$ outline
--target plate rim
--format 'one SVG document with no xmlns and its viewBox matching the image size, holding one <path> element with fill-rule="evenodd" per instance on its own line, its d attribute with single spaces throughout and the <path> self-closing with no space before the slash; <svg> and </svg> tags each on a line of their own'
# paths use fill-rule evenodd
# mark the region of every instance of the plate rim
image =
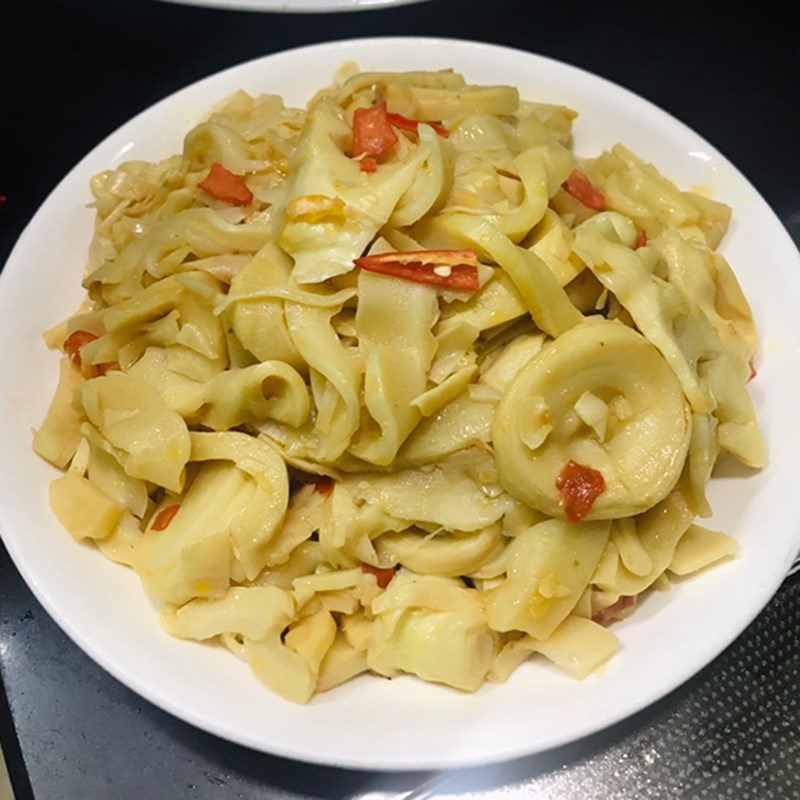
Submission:
<svg viewBox="0 0 800 800">
<path fill-rule="evenodd" d="M 330 13 L 343 13 L 397 8 L 422 3 L 428 0 L 305 0 L 301 6 L 291 5 L 291 0 L 157 0 L 159 2 L 182 6 L 223 11 L 239 11 L 261 13 L 307 14 Z"/>
<path fill-rule="evenodd" d="M 642 711 L 674 691 L 704 669 L 732 644 L 762 611 L 781 585 L 795 555 L 787 554 L 783 572 L 775 571 L 772 581 L 765 581 L 754 594 L 753 610 L 728 627 L 712 647 L 702 648 L 703 658 L 686 659 L 688 666 L 674 671 L 669 680 L 662 682 L 633 707 L 614 711 L 584 723 L 579 732 L 553 736 L 546 746 L 518 744 L 490 752 L 484 757 L 444 754 L 432 759 L 335 756 L 314 757 L 306 751 L 271 742 L 269 746 L 214 720 L 195 714 L 193 709 L 180 706 L 139 680 L 129 666 L 119 664 L 108 658 L 63 615 L 25 564 L 8 529 L 5 508 L 0 503 L 0 533 L 13 563 L 38 601 L 70 639 L 106 672 L 136 693 L 167 713 L 202 730 L 255 750 L 306 763 L 314 763 L 337 768 L 395 772 L 472 767 L 515 760 L 521 757 L 541 754 L 583 739 Z M 490 52 L 501 52 L 518 57 L 531 57 L 602 83 L 668 120 L 701 144 L 745 185 L 761 203 L 776 231 L 793 252 L 800 265 L 800 252 L 777 214 L 747 177 L 723 153 L 685 123 L 659 106 L 620 84 L 562 60 L 517 48 L 465 39 L 422 36 L 389 36 L 342 39 L 291 48 L 250 59 L 218 71 L 178 88 L 128 119 L 104 137 L 78 160 L 48 194 L 14 243 L 0 275 L 0 295 L 8 279 L 8 267 L 16 261 L 23 244 L 36 228 L 38 219 L 53 197 L 92 156 L 125 128 L 164 105 L 183 92 L 217 80 L 222 76 L 273 57 L 312 51 L 342 49 L 352 45 L 389 48 L 412 41 L 421 45 L 468 47 Z M 800 523 L 798 518 L 796 544 L 800 549 Z"/>
</svg>

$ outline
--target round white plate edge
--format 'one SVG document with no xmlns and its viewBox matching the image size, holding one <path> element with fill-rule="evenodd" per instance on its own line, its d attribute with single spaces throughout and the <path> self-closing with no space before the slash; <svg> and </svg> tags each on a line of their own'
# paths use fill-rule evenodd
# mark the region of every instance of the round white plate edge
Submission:
<svg viewBox="0 0 800 800">
<path fill-rule="evenodd" d="M 386 9 L 422 3 L 427 0 L 158 0 L 162 2 L 178 5 L 220 10 L 271 13 L 305 14 L 320 13 L 338 13 Z"/>
<path fill-rule="evenodd" d="M 258 741 L 239 735 L 237 731 L 196 716 L 190 709 L 175 706 L 169 698 L 152 691 L 121 665 L 111 662 L 77 631 L 60 613 L 43 588 L 20 560 L 12 539 L 4 537 L 13 560 L 38 599 L 58 623 L 79 646 L 109 672 L 140 694 L 167 711 L 197 726 L 246 745 L 292 758 L 349 767 L 398 770 L 464 766 L 515 758 L 535 751 L 524 743 L 479 756 L 456 754 L 451 758 L 439 756 L 429 762 L 416 757 L 407 761 L 341 756 L 316 758 L 311 754 Z M 763 205 L 768 214 L 772 229 L 769 235 L 781 237 L 784 245 L 797 255 L 794 245 L 778 219 L 749 182 L 714 148 L 680 122 L 647 101 L 610 82 L 563 63 L 508 48 L 456 40 L 391 37 L 383 39 L 367 39 L 328 43 L 274 54 L 280 56 L 317 49 L 341 49 L 353 46 L 366 47 L 390 47 L 397 44 L 408 45 L 410 39 L 421 45 L 464 47 L 494 51 L 537 59 L 583 74 L 584 79 L 600 80 L 617 91 L 625 92 L 638 103 L 645 103 L 702 146 L 737 176 Z M 652 691 L 628 704 L 623 710 L 609 712 L 585 725 L 578 731 L 549 741 L 545 746 L 536 748 L 537 752 L 574 740 L 608 726 L 657 700 L 681 684 L 726 647 L 760 611 L 780 584 L 784 573 L 776 569 L 771 580 L 761 584 L 758 598 L 747 618 L 741 617 L 722 635 L 707 643 L 702 654 L 694 653 L 692 665 Z M 125 124 L 132 124 L 142 115 L 155 112 L 159 106 L 184 91 L 202 86 L 206 81 L 218 81 L 221 76 L 263 59 L 255 59 L 197 82 L 160 101 Z M 36 225 L 38 211 L 21 236 L 8 261 L 12 263 L 25 238 Z M 51 198 L 90 156 L 91 152 L 75 166 L 51 193 Z M 109 144 L 120 131 L 116 131 L 100 143 L 92 152 Z M 795 553 L 787 552 L 784 566 L 787 570 Z M 5 282 L 5 271 L 0 281 Z"/>
</svg>

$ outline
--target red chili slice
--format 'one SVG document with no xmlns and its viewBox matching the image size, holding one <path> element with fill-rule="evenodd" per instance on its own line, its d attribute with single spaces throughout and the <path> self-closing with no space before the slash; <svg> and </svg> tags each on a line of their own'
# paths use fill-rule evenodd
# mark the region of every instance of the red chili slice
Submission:
<svg viewBox="0 0 800 800">
<path fill-rule="evenodd" d="M 151 531 L 162 531 L 167 528 L 179 510 L 180 506 L 179 504 L 174 504 L 163 509 L 158 513 L 151 527 Z"/>
<path fill-rule="evenodd" d="M 605 489 L 605 481 L 601 472 L 570 460 L 565 466 L 556 480 L 555 485 L 562 498 L 561 503 L 568 521 L 573 522 L 579 522 L 589 513 L 596 499 Z"/>
<path fill-rule="evenodd" d="M 362 269 L 411 281 L 461 291 L 477 292 L 480 288 L 478 272 L 479 261 L 473 250 L 439 250 L 433 251 L 399 252 L 374 255 L 355 259 L 355 265 Z"/>
<path fill-rule="evenodd" d="M 333 490 L 335 482 L 334 479 L 328 476 L 319 476 L 314 480 L 315 490 L 318 494 L 326 495 L 330 494 Z"/>
<path fill-rule="evenodd" d="M 214 198 L 238 206 L 245 206 L 252 203 L 254 196 L 243 180 L 220 164 L 215 162 L 211 166 L 208 176 L 203 182 L 199 183 L 198 187 Z"/>
<path fill-rule="evenodd" d="M 360 168 L 362 172 L 367 173 L 373 173 L 377 171 L 377 162 L 375 158 L 371 156 L 366 156 L 360 160 Z"/>
<path fill-rule="evenodd" d="M 397 144 L 398 138 L 388 121 L 385 101 L 368 108 L 360 108 L 355 111 L 353 121 L 353 147 L 352 156 L 357 157 L 362 155 L 373 156 L 378 156 L 385 153 Z"/>
<path fill-rule="evenodd" d="M 69 357 L 75 366 L 81 367 L 81 360 L 80 349 L 85 345 L 97 339 L 96 335 L 88 331 L 82 330 L 78 330 L 74 332 L 64 341 L 63 346 L 65 352 Z"/>
<path fill-rule="evenodd" d="M 565 190 L 586 206 L 593 209 L 600 210 L 604 208 L 605 202 L 604 196 L 593 185 L 585 174 L 578 170 L 574 169 L 564 185 Z"/>
<path fill-rule="evenodd" d="M 106 362 L 98 364 L 92 366 L 93 371 L 96 376 L 101 376 L 105 375 L 108 371 L 114 369 L 114 370 L 119 369 L 119 364 L 116 362 Z"/>
<path fill-rule="evenodd" d="M 420 124 L 426 124 L 433 128 L 438 135 L 444 138 L 449 138 L 449 131 L 439 122 L 414 120 L 403 115 L 389 112 L 387 116 L 389 123 L 394 127 L 416 133 Z"/>
<path fill-rule="evenodd" d="M 79 330 L 74 332 L 67 338 L 63 344 L 64 351 L 70 358 L 73 364 L 81 369 L 82 366 L 80 349 L 85 345 L 98 339 L 96 335 L 88 331 L 83 330 Z M 89 366 L 88 371 L 91 376 L 101 376 L 111 369 L 119 369 L 119 364 L 116 362 L 108 362 Z"/>
<path fill-rule="evenodd" d="M 379 568 L 362 562 L 361 568 L 363 573 L 374 575 L 376 578 L 379 588 L 384 589 L 388 586 L 394 576 L 395 572 L 393 568 Z"/>
<path fill-rule="evenodd" d="M 646 232 L 644 230 L 640 230 L 637 235 L 637 238 L 635 244 L 635 249 L 646 246 L 648 241 Z"/>
</svg>

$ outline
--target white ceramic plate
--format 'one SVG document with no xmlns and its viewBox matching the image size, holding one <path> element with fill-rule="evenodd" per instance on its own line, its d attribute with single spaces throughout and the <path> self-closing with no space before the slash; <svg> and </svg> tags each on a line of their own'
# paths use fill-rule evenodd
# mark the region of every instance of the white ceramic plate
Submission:
<svg viewBox="0 0 800 800">
<path fill-rule="evenodd" d="M 325 13 L 351 11 L 365 11 L 424 2 L 426 0 L 161 0 L 184 5 L 189 5 L 220 8 L 220 9 L 270 12 L 291 13 Z"/>
<path fill-rule="evenodd" d="M 714 148 L 671 116 L 622 88 L 565 64 L 522 52 L 476 43 L 431 39 L 368 39 L 326 44 L 281 53 L 234 67 L 177 92 L 130 121 L 98 146 L 67 175 L 37 213 L 15 247 L 0 281 L 0 357 L 3 367 L 0 395 L 0 517 L 6 544 L 18 568 L 42 604 L 79 646 L 127 686 L 174 715 L 230 740 L 279 755 L 340 766 L 390 769 L 435 768 L 501 760 L 541 751 L 591 733 L 637 711 L 667 693 L 707 664 L 743 630 L 773 595 L 800 544 L 800 509 L 797 503 L 796 468 L 800 442 L 800 320 L 796 310 L 800 289 L 799 255 L 777 218 L 749 182 Z M 405 677 L 390 682 L 365 676 L 300 708 L 271 695 L 227 650 L 171 639 L 159 629 L 155 614 L 133 573 L 105 560 L 95 549 L 76 545 L 58 525 L 47 505 L 47 485 L 55 471 L 31 453 L 30 430 L 42 420 L 56 382 L 56 356 L 43 347 L 40 332 L 72 311 L 81 298 L 80 278 L 93 226 L 87 184 L 94 173 L 128 159 L 157 159 L 179 151 L 183 136 L 207 108 L 236 89 L 282 93 L 289 103 L 303 104 L 344 60 L 357 59 L 365 68 L 396 70 L 454 67 L 473 82 L 518 84 L 524 97 L 571 105 L 582 113 L 576 125 L 576 150 L 586 155 L 622 140 L 684 187 L 703 185 L 734 208 L 734 222 L 722 250 L 735 266 L 761 327 L 759 375 L 751 387 L 770 449 L 771 466 L 753 477 L 731 468 L 711 482 L 712 525 L 733 533 L 741 543 L 741 557 L 670 590 L 648 597 L 633 617 L 616 627 L 622 648 L 600 673 L 578 683 L 540 661 L 525 664 L 505 686 L 488 685 L 472 696 Z"/>
</svg>

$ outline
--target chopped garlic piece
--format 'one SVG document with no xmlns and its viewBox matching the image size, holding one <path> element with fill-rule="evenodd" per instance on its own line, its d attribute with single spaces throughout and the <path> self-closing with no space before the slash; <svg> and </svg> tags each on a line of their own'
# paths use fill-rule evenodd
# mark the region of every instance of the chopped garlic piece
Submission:
<svg viewBox="0 0 800 800">
<path fill-rule="evenodd" d="M 611 400 L 609 405 L 611 412 L 618 420 L 623 421 L 629 420 L 633 412 L 630 404 L 627 399 L 620 395 L 618 395 Z"/>
<path fill-rule="evenodd" d="M 294 199 L 287 205 L 286 214 L 288 219 L 297 221 L 316 222 L 329 217 L 343 217 L 345 210 L 345 205 L 342 199 L 338 197 L 331 197 L 324 195 L 305 195 Z"/>
<path fill-rule="evenodd" d="M 547 403 L 543 397 L 533 397 L 520 417 L 519 435 L 522 442 L 531 450 L 536 450 L 544 443 L 553 429 L 551 412 Z"/>
<path fill-rule="evenodd" d="M 609 407 L 605 402 L 595 395 L 588 391 L 583 393 L 574 406 L 575 411 L 582 421 L 592 429 L 600 442 L 605 440 L 609 411 Z"/>
<path fill-rule="evenodd" d="M 477 402 L 492 403 L 497 403 L 501 398 L 500 392 L 492 386 L 481 384 L 470 384 L 467 391 L 470 399 Z"/>
</svg>

